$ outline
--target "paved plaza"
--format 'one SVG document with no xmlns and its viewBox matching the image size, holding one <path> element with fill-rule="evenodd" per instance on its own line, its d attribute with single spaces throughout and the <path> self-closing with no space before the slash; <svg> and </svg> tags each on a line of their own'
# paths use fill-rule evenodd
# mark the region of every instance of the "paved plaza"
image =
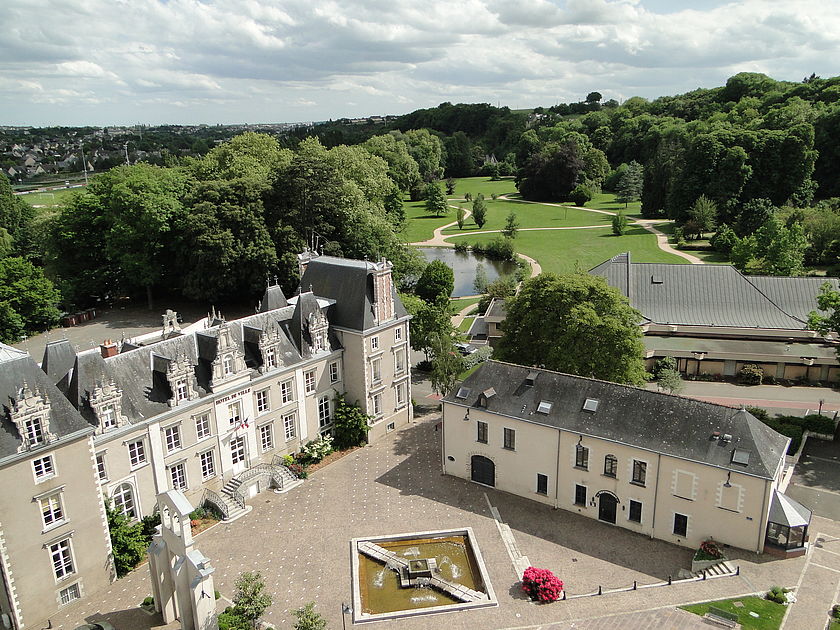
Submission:
<svg viewBox="0 0 840 630">
<path fill-rule="evenodd" d="M 784 627 L 789 630 L 821 629 L 840 582 L 840 524 L 815 516 L 811 531 L 814 544 L 808 556 L 784 561 L 730 549 L 730 559 L 742 568 L 740 576 L 580 598 L 543 606 L 528 601 L 519 590 L 515 568 L 490 505 L 510 528 L 518 549 L 533 565 L 553 570 L 565 583 L 570 595 L 622 587 L 660 582 L 690 565 L 691 551 L 602 523 L 440 474 L 438 416 L 430 415 L 370 446 L 356 451 L 315 473 L 302 485 L 285 494 L 263 493 L 251 500 L 254 510 L 236 522 L 216 526 L 196 537 L 198 548 L 214 562 L 216 586 L 227 599 L 232 596 L 234 579 L 244 570 L 261 570 L 275 601 L 264 620 L 280 629 L 293 626 L 291 610 L 313 600 L 333 629 L 342 627 L 341 603 L 351 601 L 350 539 L 356 537 L 472 526 L 500 605 L 494 608 L 381 622 L 376 627 L 415 630 L 447 625 L 451 630 L 482 628 L 514 629 L 593 630 L 609 628 L 709 628 L 700 618 L 674 609 L 675 605 L 759 593 L 776 584 L 799 588 L 800 603 L 792 606 Z M 52 620 L 54 628 L 71 628 L 86 619 L 106 618 L 120 630 L 144 630 L 162 627 L 160 619 L 136 608 L 149 591 L 147 570 L 144 566 L 103 592 L 65 609 L 66 614 Z"/>
</svg>

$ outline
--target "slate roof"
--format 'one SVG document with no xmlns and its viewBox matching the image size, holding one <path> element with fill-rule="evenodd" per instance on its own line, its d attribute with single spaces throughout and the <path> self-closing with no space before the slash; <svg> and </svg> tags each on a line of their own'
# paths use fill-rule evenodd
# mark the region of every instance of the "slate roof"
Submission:
<svg viewBox="0 0 840 630">
<path fill-rule="evenodd" d="M 787 357 L 792 361 L 799 362 L 802 357 L 812 358 L 822 363 L 835 364 L 837 359 L 836 351 L 837 346 L 829 344 L 800 342 L 790 343 L 783 339 L 774 339 L 756 340 L 702 337 L 645 335 L 642 340 L 646 350 L 661 355 L 665 354 L 683 356 L 690 353 L 704 352 L 713 357 L 728 355 L 732 358 L 738 357 L 742 358 L 750 355 L 759 356 L 766 356 L 768 361 L 777 362 L 780 357 Z"/>
<path fill-rule="evenodd" d="M 793 499 L 775 489 L 774 492 L 768 516 L 768 521 L 785 525 L 792 527 L 808 526 L 813 512 Z"/>
<path fill-rule="evenodd" d="M 589 274 L 604 277 L 609 284 L 623 293 L 647 321 L 663 324 L 798 330 L 806 329 L 808 313 L 816 308 L 816 297 L 825 278 L 790 278 L 745 276 L 731 265 L 690 265 L 662 263 L 632 263 L 629 253 L 620 254 L 590 270 Z M 837 279 L 829 279 L 837 287 Z"/>
<path fill-rule="evenodd" d="M 287 300 L 281 288 L 276 284 L 267 287 L 259 306 L 259 312 L 265 312 L 289 306 Z"/>
<path fill-rule="evenodd" d="M 316 295 L 332 299 L 337 302 L 331 309 L 330 320 L 333 325 L 354 330 L 363 331 L 375 326 L 373 308 L 373 278 L 374 264 L 367 261 L 354 260 L 322 255 L 310 260 L 301 280 L 301 286 L 304 291 L 312 290 Z M 392 294 L 396 318 L 405 317 L 407 313 L 398 296 L 392 283 Z"/>
<path fill-rule="evenodd" d="M 448 403 L 477 407 L 480 393 L 492 388 L 497 392 L 485 403 L 488 411 L 580 434 L 597 437 L 768 479 L 772 479 L 789 440 L 766 426 L 746 411 L 633 387 L 545 370 L 525 367 L 491 360 L 486 362 L 463 382 L 461 391 L 469 390 L 464 398 L 457 398 L 458 388 L 443 399 Z M 747 465 L 732 463 L 732 457 L 735 447 L 751 454 Z M 711 438 L 714 431 L 734 436 L 730 444 Z M 599 401 L 596 412 L 582 410 L 587 398 Z M 537 413 L 540 401 L 553 403 L 548 414 Z M 536 375 L 533 387 L 525 384 L 529 373 Z"/>
<path fill-rule="evenodd" d="M 85 429 L 93 430 L 92 426 L 82 417 L 52 382 L 49 376 L 41 370 L 29 354 L 0 343 L 0 459 L 16 454 L 22 441 L 16 427 L 9 417 L 13 402 L 18 399 L 24 383 L 33 391 L 37 391 L 45 395 L 51 404 L 49 421 L 50 432 L 61 438 Z"/>
</svg>

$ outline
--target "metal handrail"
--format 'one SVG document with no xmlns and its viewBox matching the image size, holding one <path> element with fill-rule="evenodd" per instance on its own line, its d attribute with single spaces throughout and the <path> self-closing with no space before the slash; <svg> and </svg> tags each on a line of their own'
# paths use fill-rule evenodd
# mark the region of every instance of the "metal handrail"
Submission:
<svg viewBox="0 0 840 630">
<path fill-rule="evenodd" d="M 209 503 L 215 506 L 222 513 L 223 519 L 227 519 L 229 516 L 229 510 L 227 502 L 217 493 L 212 490 L 205 488 L 202 500 L 202 504 Z"/>
</svg>

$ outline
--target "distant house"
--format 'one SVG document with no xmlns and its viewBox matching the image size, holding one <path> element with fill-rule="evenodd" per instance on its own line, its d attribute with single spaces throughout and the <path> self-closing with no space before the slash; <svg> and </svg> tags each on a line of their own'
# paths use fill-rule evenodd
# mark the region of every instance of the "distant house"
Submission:
<svg viewBox="0 0 840 630">
<path fill-rule="evenodd" d="M 468 332 L 470 338 L 470 342 L 474 345 L 488 345 L 495 347 L 502 334 L 500 327 L 506 316 L 505 303 L 504 299 L 498 298 L 493 298 L 489 304 L 485 314 L 476 317 Z"/>
</svg>

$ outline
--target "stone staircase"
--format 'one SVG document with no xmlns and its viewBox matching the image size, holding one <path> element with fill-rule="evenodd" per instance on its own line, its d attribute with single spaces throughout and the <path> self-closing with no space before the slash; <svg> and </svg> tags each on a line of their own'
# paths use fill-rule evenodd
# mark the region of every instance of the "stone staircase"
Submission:
<svg viewBox="0 0 840 630">
<path fill-rule="evenodd" d="M 737 571 L 736 567 L 731 564 L 727 559 L 722 561 L 705 569 L 691 574 L 694 577 L 702 578 L 704 571 L 707 578 L 727 576 L 728 575 L 735 575 Z"/>
<path fill-rule="evenodd" d="M 237 494 L 242 482 L 236 478 L 232 478 L 224 485 L 220 496 L 227 506 L 227 517 L 224 522 L 231 522 L 243 516 L 250 510 L 250 506 L 244 506 L 237 499 Z M 241 501 L 244 502 L 244 496 Z"/>
</svg>

